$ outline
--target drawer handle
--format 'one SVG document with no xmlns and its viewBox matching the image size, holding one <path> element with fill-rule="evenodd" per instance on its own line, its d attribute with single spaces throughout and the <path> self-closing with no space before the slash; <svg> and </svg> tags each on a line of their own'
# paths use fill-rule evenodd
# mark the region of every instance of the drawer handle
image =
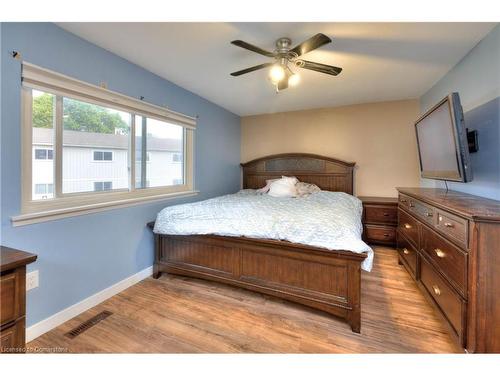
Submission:
<svg viewBox="0 0 500 375">
<path fill-rule="evenodd" d="M 439 295 L 437 296 L 441 295 L 441 292 L 438 286 L 434 285 L 432 287 L 435 294 L 435 295 Z"/>
<path fill-rule="evenodd" d="M 383 215 L 384 217 L 388 217 L 390 215 L 386 212 L 384 212 Z"/>
<path fill-rule="evenodd" d="M 446 256 L 445 252 L 442 250 L 438 248 L 437 248 L 435 249 L 434 250 L 434 251 L 438 257 L 443 258 Z"/>
<path fill-rule="evenodd" d="M 405 222 L 404 227 L 407 229 L 411 229 L 412 227 L 410 224 L 406 223 Z"/>
<path fill-rule="evenodd" d="M 451 223 L 447 222 L 444 223 L 445 227 L 452 228 L 455 226 Z"/>
<path fill-rule="evenodd" d="M 406 248 L 404 248 L 403 251 L 404 254 L 408 255 L 410 253 L 408 249 Z"/>
<path fill-rule="evenodd" d="M 425 216 L 426 215 L 428 217 L 432 217 L 433 215 L 434 214 L 430 212 L 426 212 Z"/>
<path fill-rule="evenodd" d="M 405 203 L 408 201 L 405 199 L 401 199 L 400 202 Z"/>
<path fill-rule="evenodd" d="M 385 237 L 389 237 L 389 234 L 385 233 L 382 235 Z"/>
</svg>

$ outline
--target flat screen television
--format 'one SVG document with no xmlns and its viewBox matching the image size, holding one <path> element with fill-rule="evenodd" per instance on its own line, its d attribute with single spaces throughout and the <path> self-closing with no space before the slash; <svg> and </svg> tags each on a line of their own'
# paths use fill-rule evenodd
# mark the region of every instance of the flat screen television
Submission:
<svg viewBox="0 0 500 375">
<path fill-rule="evenodd" d="M 467 131 L 464 124 L 463 113 L 458 93 L 452 93 L 443 99 L 416 121 L 415 126 L 419 156 L 421 173 L 422 177 L 427 178 L 451 181 L 468 182 L 472 180 L 472 171 L 470 166 L 468 142 L 467 137 Z"/>
</svg>

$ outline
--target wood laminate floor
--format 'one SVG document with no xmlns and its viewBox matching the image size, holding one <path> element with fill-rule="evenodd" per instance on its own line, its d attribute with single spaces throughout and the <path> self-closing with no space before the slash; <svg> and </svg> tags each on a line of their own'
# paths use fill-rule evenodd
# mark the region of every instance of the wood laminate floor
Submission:
<svg viewBox="0 0 500 375">
<path fill-rule="evenodd" d="M 28 344 L 29 348 L 45 348 L 58 347 L 73 352 L 93 352 L 218 353 L 252 352 L 277 353 L 368 353 L 461 352 L 459 347 L 451 340 L 445 328 L 406 271 L 398 264 L 396 250 L 375 246 L 375 261 L 372 273 L 362 272 L 362 319 L 361 334 L 354 334 L 344 321 L 318 311 L 272 297 L 212 282 L 164 274 L 159 280 L 148 278 L 36 339 Z M 109 310 L 114 314 L 72 339 L 65 336 L 67 332 L 103 310 Z"/>
</svg>

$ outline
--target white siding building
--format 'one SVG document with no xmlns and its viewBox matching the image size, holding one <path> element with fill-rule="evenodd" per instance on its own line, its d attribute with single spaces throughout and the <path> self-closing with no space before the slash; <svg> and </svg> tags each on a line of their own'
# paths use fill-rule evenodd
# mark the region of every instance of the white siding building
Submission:
<svg viewBox="0 0 500 375">
<path fill-rule="evenodd" d="M 87 192 L 108 190 L 129 189 L 130 172 L 129 141 L 129 136 L 120 134 L 105 134 L 65 130 L 63 138 L 63 193 Z M 135 164 L 136 182 L 136 188 L 144 187 L 169 186 L 183 183 L 183 145 L 181 139 L 161 138 L 149 136 L 146 141 L 147 147 L 147 154 L 145 181 L 141 184 L 141 137 L 136 137 L 136 160 Z M 53 198 L 54 186 L 54 171 L 53 130 L 44 128 L 33 128 L 33 163 L 32 180 L 33 200 Z"/>
</svg>

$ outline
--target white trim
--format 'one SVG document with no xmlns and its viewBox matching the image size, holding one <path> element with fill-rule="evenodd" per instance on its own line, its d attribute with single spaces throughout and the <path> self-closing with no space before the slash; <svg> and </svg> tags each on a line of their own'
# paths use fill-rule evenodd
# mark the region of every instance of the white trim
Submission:
<svg viewBox="0 0 500 375">
<path fill-rule="evenodd" d="M 128 207 L 146 203 L 183 197 L 189 197 L 197 195 L 199 191 L 191 190 L 193 191 L 185 191 L 149 196 L 99 203 L 68 208 L 54 209 L 54 210 L 23 214 L 11 217 L 12 224 L 14 227 L 38 223 L 76 216 L 84 215 L 92 213 L 105 211 L 113 209 Z"/>
<path fill-rule="evenodd" d="M 153 267 L 151 266 L 127 278 L 122 280 L 115 284 L 101 291 L 96 293 L 85 299 L 39 322 L 27 327 L 26 332 L 26 342 L 29 342 L 80 314 L 117 294 L 152 275 Z"/>
<path fill-rule="evenodd" d="M 23 86 L 44 91 L 48 90 L 56 94 L 61 94 L 68 97 L 83 98 L 87 101 L 97 101 L 101 106 L 103 102 L 128 112 L 141 113 L 147 116 L 152 116 L 164 121 L 172 121 L 179 125 L 192 128 L 196 128 L 196 118 L 189 116 L 134 98 L 94 85 L 76 79 L 23 61 L 22 66 L 22 76 Z"/>
</svg>

